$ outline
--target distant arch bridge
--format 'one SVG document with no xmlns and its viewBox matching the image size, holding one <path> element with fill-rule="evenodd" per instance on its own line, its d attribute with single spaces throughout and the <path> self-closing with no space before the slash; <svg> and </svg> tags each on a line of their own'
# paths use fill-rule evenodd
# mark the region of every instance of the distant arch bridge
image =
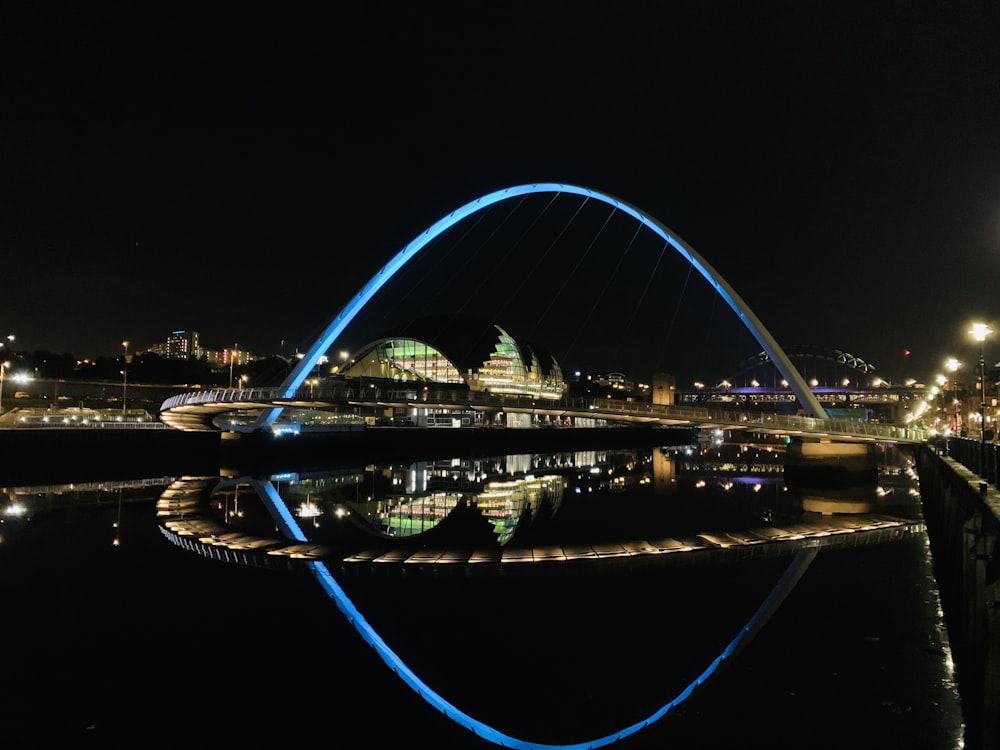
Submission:
<svg viewBox="0 0 1000 750">
<path fill-rule="evenodd" d="M 816 370 L 828 366 L 846 373 L 854 373 L 853 377 L 876 377 L 876 368 L 874 364 L 855 355 L 839 349 L 824 346 L 808 344 L 795 344 L 783 348 L 785 353 L 793 363 L 798 363 L 797 369 L 801 372 L 803 368 Z M 750 376 L 761 372 L 773 364 L 768 352 L 762 351 L 738 363 L 736 373 L 727 379 L 732 381 L 744 376 Z M 888 384 L 886 378 L 879 379 Z"/>
</svg>

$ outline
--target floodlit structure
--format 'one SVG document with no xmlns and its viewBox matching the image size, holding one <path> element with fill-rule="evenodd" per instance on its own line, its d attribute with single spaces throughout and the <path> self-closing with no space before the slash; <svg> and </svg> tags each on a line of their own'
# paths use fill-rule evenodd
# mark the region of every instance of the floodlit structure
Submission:
<svg viewBox="0 0 1000 750">
<path fill-rule="evenodd" d="M 355 353 L 341 371 L 346 378 L 376 378 L 403 382 L 466 385 L 471 391 L 510 395 L 525 395 L 545 399 L 560 399 L 567 389 L 561 368 L 555 358 L 539 345 L 517 341 L 502 327 L 473 317 L 448 315 L 423 319 L 409 324 L 399 333 L 383 335 Z"/>
</svg>

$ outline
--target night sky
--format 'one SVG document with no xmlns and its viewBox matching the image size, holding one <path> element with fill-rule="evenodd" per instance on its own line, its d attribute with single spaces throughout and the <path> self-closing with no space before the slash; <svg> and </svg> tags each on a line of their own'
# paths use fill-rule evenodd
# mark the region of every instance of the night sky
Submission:
<svg viewBox="0 0 1000 750">
<path fill-rule="evenodd" d="M 207 348 L 237 345 L 261 355 L 303 349 L 371 276 L 403 246 L 444 215 L 485 193 L 516 184 L 555 182 L 587 186 L 629 202 L 676 232 L 724 276 L 782 345 L 810 344 L 848 351 L 893 378 L 931 379 L 950 355 L 973 367 L 977 351 L 967 332 L 975 319 L 1000 327 L 1000 5 L 995 2 L 697 2 L 648 4 L 593 2 L 349 4 L 157 3 L 7 2 L 0 13 L 0 332 L 16 334 L 15 348 L 91 357 L 118 354 L 123 338 L 142 349 L 177 329 L 198 330 Z M 589 334 L 571 361 L 609 370 L 644 366 L 610 351 L 608 341 Z M 753 346 L 698 332 L 715 374 L 752 353 Z M 514 284 L 517 268 L 479 271 L 500 293 Z M 643 335 L 657 352 L 670 313 L 665 311 Z M 678 290 L 657 281 L 653 290 L 668 304 Z M 988 359 L 1000 359 L 999 332 Z M 698 313 L 716 326 L 714 307 Z"/>
</svg>

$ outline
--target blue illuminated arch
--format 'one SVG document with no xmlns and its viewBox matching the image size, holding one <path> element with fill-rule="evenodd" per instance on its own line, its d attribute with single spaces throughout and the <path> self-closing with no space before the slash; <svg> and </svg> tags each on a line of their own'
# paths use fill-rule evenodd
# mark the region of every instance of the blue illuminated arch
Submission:
<svg viewBox="0 0 1000 750">
<path fill-rule="evenodd" d="M 599 200 L 628 214 L 660 236 L 690 262 L 728 304 L 755 337 L 784 378 L 804 409 L 816 417 L 826 417 L 825 411 L 803 377 L 758 318 L 735 291 L 698 253 L 660 222 L 627 203 L 607 194 L 583 187 L 558 183 L 537 183 L 511 187 L 487 194 L 460 207 L 432 225 L 395 255 L 357 294 L 337 315 L 294 368 L 281 386 L 283 398 L 292 398 L 324 353 L 331 347 L 347 326 L 382 286 L 414 256 L 430 242 L 465 218 L 492 205 L 511 198 L 536 193 L 569 193 Z M 270 426 L 280 414 L 281 408 L 275 407 L 265 411 L 258 420 L 257 427 Z"/>
<path fill-rule="evenodd" d="M 662 719 L 706 684 L 743 649 L 770 618 L 801 578 L 818 554 L 818 548 L 810 547 L 798 551 L 771 591 L 744 626 L 707 668 L 675 697 L 645 718 L 610 734 L 582 742 L 563 744 L 540 743 L 514 737 L 478 720 L 460 709 L 424 682 L 392 649 L 367 621 L 324 563 L 310 560 L 305 563 L 323 589 L 363 639 L 372 647 L 387 666 L 426 702 L 451 720 L 482 738 L 499 746 L 521 750 L 595 750 L 626 738 Z M 251 480 L 255 490 L 265 503 L 283 534 L 297 541 L 307 541 L 296 519 L 272 483 L 264 480 Z"/>
</svg>

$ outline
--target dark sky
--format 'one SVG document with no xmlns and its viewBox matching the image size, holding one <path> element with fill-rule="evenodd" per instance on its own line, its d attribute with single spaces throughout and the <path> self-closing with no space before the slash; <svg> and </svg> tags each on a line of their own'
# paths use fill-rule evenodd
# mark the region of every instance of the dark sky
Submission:
<svg viewBox="0 0 1000 750">
<path fill-rule="evenodd" d="M 593 2 L 349 4 L 159 3 L 8 2 L 0 11 L 0 330 L 17 335 L 16 347 L 94 356 L 117 354 L 123 339 L 147 347 L 175 329 L 196 329 L 211 349 L 238 344 L 259 354 L 302 349 L 388 259 L 436 220 L 482 194 L 512 185 L 547 181 L 585 185 L 628 201 L 672 229 L 723 275 L 781 344 L 816 344 L 850 352 L 892 377 L 931 378 L 948 355 L 973 365 L 974 347 L 966 333 L 975 318 L 1000 328 L 1000 7 L 996 2 L 697 2 L 651 4 Z M 749 351 L 705 336 L 714 358 L 735 364 Z M 605 344 L 578 356 L 589 364 L 614 370 Z M 487 270 L 497 290 L 512 284 L 518 268 Z M 677 296 L 657 281 L 652 294 Z M 664 325 L 648 331 L 652 348 Z"/>
</svg>

